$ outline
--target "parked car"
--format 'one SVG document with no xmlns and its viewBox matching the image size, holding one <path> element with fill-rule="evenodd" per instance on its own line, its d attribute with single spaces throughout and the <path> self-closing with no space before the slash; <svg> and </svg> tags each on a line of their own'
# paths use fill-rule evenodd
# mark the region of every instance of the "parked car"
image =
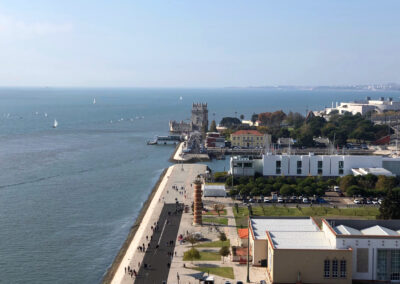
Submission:
<svg viewBox="0 0 400 284">
<path fill-rule="evenodd" d="M 245 284 L 241 281 L 236 281 L 236 284 Z"/>
<path fill-rule="evenodd" d="M 333 192 L 340 192 L 340 187 L 338 186 L 334 186 L 333 190 L 335 191 Z"/>
<path fill-rule="evenodd" d="M 283 203 L 284 201 L 282 197 L 278 197 L 278 201 L 277 202 L 279 203 Z"/>
<path fill-rule="evenodd" d="M 249 203 L 255 203 L 255 200 L 252 198 L 250 198 L 249 201 Z"/>
<path fill-rule="evenodd" d="M 378 200 L 379 205 L 381 205 L 383 201 L 382 197 L 381 199 Z"/>
<path fill-rule="evenodd" d="M 361 201 L 358 199 L 356 199 L 352 202 L 354 202 L 354 204 L 361 204 Z"/>
<path fill-rule="evenodd" d="M 225 281 L 225 284 L 233 284 L 229 281 Z"/>
<path fill-rule="evenodd" d="M 378 203 L 379 205 L 378 200 L 372 200 L 372 204 L 377 205 Z"/>
<path fill-rule="evenodd" d="M 265 280 L 261 280 L 260 283 L 261 284 L 266 284 L 266 281 Z"/>
<path fill-rule="evenodd" d="M 306 204 L 309 203 L 309 199 L 306 197 L 305 196 L 302 200 L 302 202 Z"/>
<path fill-rule="evenodd" d="M 267 197 L 264 198 L 264 203 L 269 203 L 272 201 Z"/>
</svg>

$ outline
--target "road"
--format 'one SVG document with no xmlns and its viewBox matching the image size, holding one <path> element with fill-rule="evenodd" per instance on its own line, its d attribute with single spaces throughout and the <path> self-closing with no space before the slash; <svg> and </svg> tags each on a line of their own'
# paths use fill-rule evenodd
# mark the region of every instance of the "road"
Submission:
<svg viewBox="0 0 400 284">
<path fill-rule="evenodd" d="M 149 248 L 146 250 L 145 255 L 140 267 L 135 283 L 141 284 L 162 283 L 168 279 L 169 269 L 168 264 L 172 263 L 172 256 L 174 252 L 175 243 L 177 239 L 179 226 L 182 216 L 182 212 L 174 213 L 177 206 L 176 204 L 165 204 L 162 210 L 159 221 L 159 228 L 153 235 L 153 239 Z M 168 244 L 171 241 L 175 242 L 172 245 Z M 155 248 L 158 243 L 159 247 Z"/>
</svg>

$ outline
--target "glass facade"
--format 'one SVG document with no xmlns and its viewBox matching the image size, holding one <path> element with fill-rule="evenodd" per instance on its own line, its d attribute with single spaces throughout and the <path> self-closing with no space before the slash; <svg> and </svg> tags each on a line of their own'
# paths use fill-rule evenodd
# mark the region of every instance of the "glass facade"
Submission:
<svg viewBox="0 0 400 284">
<path fill-rule="evenodd" d="M 333 278 L 337 278 L 338 276 L 338 262 L 337 260 L 333 260 L 332 263 L 332 276 Z"/>
<path fill-rule="evenodd" d="M 400 280 L 400 250 L 396 249 L 392 250 L 388 249 L 378 249 L 377 258 L 377 280 Z"/>
</svg>

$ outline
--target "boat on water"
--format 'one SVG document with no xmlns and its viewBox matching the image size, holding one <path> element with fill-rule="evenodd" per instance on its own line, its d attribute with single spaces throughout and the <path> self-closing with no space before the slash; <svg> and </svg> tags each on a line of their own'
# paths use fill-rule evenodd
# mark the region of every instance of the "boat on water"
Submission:
<svg viewBox="0 0 400 284">
<path fill-rule="evenodd" d="M 181 95 L 179 99 L 180 100 L 181 100 L 182 102 L 183 98 Z"/>
<path fill-rule="evenodd" d="M 147 141 L 147 144 L 150 145 L 175 145 L 181 142 L 182 141 L 182 137 L 179 135 L 171 135 L 167 136 L 154 136 L 156 137 L 152 140 Z"/>
<path fill-rule="evenodd" d="M 96 104 L 96 99 L 94 98 L 93 100 L 93 104 Z"/>
<path fill-rule="evenodd" d="M 44 115 L 47 119 L 48 115 L 47 112 L 46 114 L 45 112 Z"/>
<path fill-rule="evenodd" d="M 58 124 L 57 120 L 55 119 L 54 121 L 53 128 L 57 128 Z"/>
</svg>

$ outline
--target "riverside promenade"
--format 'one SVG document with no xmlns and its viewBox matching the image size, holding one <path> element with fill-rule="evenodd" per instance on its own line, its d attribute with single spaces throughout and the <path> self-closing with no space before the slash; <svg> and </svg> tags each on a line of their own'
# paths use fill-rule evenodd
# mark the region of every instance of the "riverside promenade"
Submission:
<svg viewBox="0 0 400 284">
<path fill-rule="evenodd" d="M 179 206 L 186 205 L 190 206 L 188 196 L 185 197 L 185 189 L 188 195 L 193 191 L 189 190 L 193 182 L 197 175 L 202 174 L 206 171 L 206 165 L 190 164 L 183 164 L 169 167 L 154 196 L 141 222 L 139 227 L 117 269 L 111 281 L 116 284 L 124 283 L 162 283 L 162 281 L 167 281 L 169 272 L 168 262 L 170 264 L 174 250 L 174 244 L 169 245 L 169 241 L 176 241 L 182 213 L 175 213 L 177 201 Z M 128 267 L 137 273 L 137 277 L 132 276 L 125 271 Z M 145 249 L 141 252 L 138 248 L 144 244 Z M 173 185 L 177 188 L 173 190 Z M 153 229 L 157 226 L 157 230 Z"/>
</svg>

